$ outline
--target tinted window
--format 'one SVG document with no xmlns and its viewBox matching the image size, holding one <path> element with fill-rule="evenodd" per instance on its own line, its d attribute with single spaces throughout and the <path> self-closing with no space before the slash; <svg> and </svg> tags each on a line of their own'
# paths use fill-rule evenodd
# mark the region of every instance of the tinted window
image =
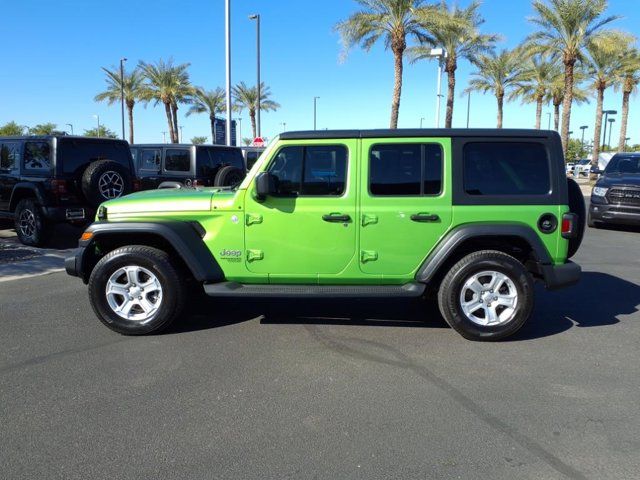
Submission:
<svg viewBox="0 0 640 480">
<path fill-rule="evenodd" d="M 251 169 L 258 159 L 260 155 L 260 153 L 255 151 L 248 151 L 246 154 L 246 159 L 247 169 Z"/>
<path fill-rule="evenodd" d="M 138 165 L 140 170 L 144 170 L 148 171 L 159 172 L 160 168 L 161 158 L 161 150 L 157 149 L 144 149 L 139 152 L 139 161 Z"/>
<path fill-rule="evenodd" d="M 466 144 L 464 148 L 464 188 L 467 194 L 472 195 L 543 195 L 550 193 L 550 171 L 548 155 L 544 145 L 539 143 L 483 142 Z"/>
<path fill-rule="evenodd" d="M 50 146 L 48 142 L 27 142 L 25 145 L 24 158 L 23 160 L 25 169 L 33 171 L 49 171 L 51 167 L 50 152 Z"/>
<path fill-rule="evenodd" d="M 610 161 L 605 170 L 606 174 L 612 174 L 616 173 L 625 174 L 640 174 L 640 156 L 627 156 L 615 155 Z"/>
<path fill-rule="evenodd" d="M 373 146 L 370 155 L 370 174 L 369 181 L 371 194 L 383 196 L 405 196 L 438 195 L 442 188 L 442 148 L 436 144 L 390 144 Z"/>
<path fill-rule="evenodd" d="M 311 147 L 286 147 L 280 150 L 271 164 L 269 170 L 276 180 L 276 195 L 337 196 L 344 194 L 347 168 L 347 149 L 342 146 L 313 146 Z"/>
<path fill-rule="evenodd" d="M 182 172 L 190 172 L 190 150 L 180 149 L 167 149 L 165 157 L 165 168 L 167 171 Z"/>
<path fill-rule="evenodd" d="M 17 142 L 5 142 L 0 145 L 0 170 L 10 171 L 17 170 L 19 165 L 19 158 L 20 144 Z"/>
<path fill-rule="evenodd" d="M 244 170 L 244 163 L 241 150 L 220 148 L 198 148 L 197 153 L 198 175 L 210 176 L 216 174 L 220 167 L 225 166 L 232 166 Z"/>
<path fill-rule="evenodd" d="M 128 171 L 131 167 L 131 158 L 130 151 L 127 145 L 119 142 L 94 140 L 62 138 L 58 140 L 57 153 L 58 164 L 57 169 L 61 168 L 63 173 L 76 173 L 94 161 L 107 159 L 118 163 L 125 167 Z"/>
</svg>

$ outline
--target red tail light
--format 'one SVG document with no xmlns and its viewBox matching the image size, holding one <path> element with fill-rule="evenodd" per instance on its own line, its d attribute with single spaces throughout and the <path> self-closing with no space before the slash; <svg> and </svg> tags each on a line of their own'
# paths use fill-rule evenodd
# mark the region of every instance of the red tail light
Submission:
<svg viewBox="0 0 640 480">
<path fill-rule="evenodd" d="M 136 179 L 135 179 L 133 180 L 132 181 L 132 190 L 135 191 L 140 191 L 141 189 L 141 184 L 140 180 Z"/>
<path fill-rule="evenodd" d="M 568 213 L 563 215 L 562 219 L 561 232 L 563 238 L 573 238 L 575 234 L 575 227 L 577 220 L 576 215 L 572 213 Z"/>
<path fill-rule="evenodd" d="M 204 181 L 196 179 L 195 178 L 192 182 L 192 188 L 201 187 L 205 186 L 205 185 Z"/>
<path fill-rule="evenodd" d="M 68 193 L 66 180 L 58 179 L 52 179 L 51 182 L 52 192 L 57 196 L 63 195 Z"/>
</svg>

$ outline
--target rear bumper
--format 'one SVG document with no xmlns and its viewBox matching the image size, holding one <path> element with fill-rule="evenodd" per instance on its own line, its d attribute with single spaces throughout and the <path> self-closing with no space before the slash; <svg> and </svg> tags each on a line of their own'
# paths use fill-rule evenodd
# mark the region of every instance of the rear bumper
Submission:
<svg viewBox="0 0 640 480">
<path fill-rule="evenodd" d="M 589 210 L 589 215 L 591 220 L 594 221 L 606 223 L 632 225 L 640 225 L 640 207 L 625 205 L 598 204 L 591 202 Z"/>
<path fill-rule="evenodd" d="M 46 219 L 53 223 L 74 222 L 86 223 L 92 221 L 95 215 L 95 211 L 93 209 L 80 205 L 71 205 L 67 206 L 45 207 L 42 209 Z"/>
<path fill-rule="evenodd" d="M 581 274 L 581 267 L 571 261 L 567 261 L 567 263 L 560 265 L 543 265 L 539 267 L 547 289 L 550 290 L 556 290 L 574 285 L 579 282 Z"/>
</svg>

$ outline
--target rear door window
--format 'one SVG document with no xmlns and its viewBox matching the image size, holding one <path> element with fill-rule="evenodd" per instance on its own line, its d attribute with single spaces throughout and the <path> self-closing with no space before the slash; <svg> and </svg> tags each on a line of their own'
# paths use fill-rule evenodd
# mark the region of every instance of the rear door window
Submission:
<svg viewBox="0 0 640 480">
<path fill-rule="evenodd" d="M 61 138 L 58 140 L 57 153 L 57 169 L 61 169 L 62 172 L 72 174 L 77 173 L 82 170 L 89 164 L 99 160 L 109 160 L 118 163 L 128 170 L 130 170 L 132 165 L 131 160 L 131 155 L 129 147 L 124 143 L 116 141 L 108 141 L 96 139 L 85 139 Z"/>
<path fill-rule="evenodd" d="M 161 157 L 161 149 L 143 149 L 139 151 L 138 157 L 138 165 L 140 170 L 148 172 L 156 172 L 156 173 L 160 171 Z"/>
<path fill-rule="evenodd" d="M 7 172 L 16 172 L 19 170 L 20 158 L 20 142 L 6 142 L 6 141 L 0 144 L 0 171 Z"/>
<path fill-rule="evenodd" d="M 26 171 L 34 173 L 39 172 L 48 172 L 51 168 L 51 151 L 49 142 L 41 141 L 31 141 L 25 143 L 25 148 L 23 158 L 23 165 Z"/>
<path fill-rule="evenodd" d="M 463 166 L 464 189 L 467 195 L 474 196 L 510 196 L 545 195 L 550 193 L 551 187 L 550 160 L 545 145 L 541 143 L 527 142 L 475 142 L 464 145 Z"/>
<path fill-rule="evenodd" d="M 190 171 L 190 149 L 167 149 L 165 156 L 165 170 L 167 171 L 185 173 Z"/>
</svg>

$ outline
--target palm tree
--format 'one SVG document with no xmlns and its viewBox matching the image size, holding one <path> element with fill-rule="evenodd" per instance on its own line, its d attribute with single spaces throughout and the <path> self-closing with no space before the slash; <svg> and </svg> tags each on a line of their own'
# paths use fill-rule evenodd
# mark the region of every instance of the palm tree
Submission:
<svg viewBox="0 0 640 480">
<path fill-rule="evenodd" d="M 624 151 L 626 146 L 626 141 L 629 111 L 630 96 L 637 91 L 637 88 L 640 83 L 640 51 L 635 48 L 630 48 L 623 53 L 622 68 L 616 75 L 616 90 L 622 90 L 623 97 L 622 102 L 621 119 L 620 136 L 619 140 L 618 151 Z"/>
<path fill-rule="evenodd" d="M 189 110 L 187 111 L 186 116 L 197 114 L 208 113 L 211 125 L 212 143 L 216 141 L 215 129 L 216 115 L 225 111 L 225 90 L 219 87 L 214 90 L 207 91 L 200 87 L 199 87 L 194 90 L 194 92 Z"/>
<path fill-rule="evenodd" d="M 561 66 L 558 70 L 554 71 L 546 101 L 551 103 L 554 108 L 554 129 L 559 132 L 560 126 L 560 120 L 561 106 L 563 105 L 565 92 L 565 80 L 564 70 Z M 586 79 L 581 69 L 576 69 L 574 73 L 573 103 L 578 105 L 587 102 L 589 98 L 588 92 L 579 85 Z"/>
<path fill-rule="evenodd" d="M 248 87 L 245 82 L 241 82 L 232 88 L 235 105 L 237 110 L 247 109 L 250 117 L 253 135 L 253 139 L 257 137 L 256 126 L 256 110 L 258 94 L 256 87 Z M 271 95 L 270 87 L 261 82 L 260 93 L 260 107 L 261 111 L 275 111 L 281 107 L 277 102 L 269 99 Z"/>
<path fill-rule="evenodd" d="M 417 14 L 421 24 L 428 34 L 421 38 L 421 45 L 408 50 L 413 62 L 423 59 L 433 59 L 431 48 L 435 46 L 444 48 L 447 56 L 443 66 L 448 78 L 448 89 L 445 128 L 451 128 L 453 115 L 456 79 L 456 72 L 459 59 L 465 59 L 474 63 L 478 55 L 490 52 L 500 36 L 489 34 L 480 34 L 479 27 L 485 22 L 479 12 L 480 1 L 474 0 L 467 8 L 460 8 L 456 4 L 449 6 L 446 1 L 442 0 L 439 5 L 421 8 Z"/>
<path fill-rule="evenodd" d="M 106 101 L 110 105 L 121 101 L 121 96 L 122 88 L 124 91 L 124 98 L 128 113 L 129 127 L 129 143 L 134 144 L 134 121 L 133 112 L 135 104 L 141 97 L 144 84 L 144 79 L 140 71 L 136 68 L 130 73 L 125 72 L 123 80 L 121 78 L 119 70 L 114 68 L 110 69 L 102 68 L 106 75 L 107 89 L 95 96 L 94 100 L 98 102 Z"/>
<path fill-rule="evenodd" d="M 576 64 L 584 59 L 587 46 L 592 40 L 602 34 L 604 26 L 617 19 L 617 16 L 604 16 L 608 4 L 607 0 L 547 0 L 534 0 L 533 5 L 536 15 L 529 20 L 541 29 L 528 37 L 528 43 L 539 51 L 557 55 L 562 60 L 564 67 L 564 79 L 565 87 L 562 116 L 562 139 L 565 155 L 568 147 L 571 111 L 575 81 L 574 74 Z"/>
<path fill-rule="evenodd" d="M 364 8 L 335 26 L 336 30 L 340 33 L 345 51 L 356 45 L 360 45 L 365 51 L 369 51 L 381 38 L 387 49 L 391 49 L 394 56 L 394 64 L 395 80 L 392 98 L 390 128 L 397 129 L 403 78 L 403 59 L 407 46 L 407 37 L 413 37 L 419 40 L 423 39 L 424 35 L 421 26 L 416 17 L 416 13 L 422 4 L 424 0 L 355 0 Z"/>
<path fill-rule="evenodd" d="M 178 126 L 177 115 L 178 103 L 183 101 L 193 92 L 189 82 L 189 75 L 187 71 L 188 63 L 174 65 L 172 58 L 166 62 L 161 59 L 152 64 L 141 61 L 139 63 L 139 68 L 143 75 L 146 81 L 142 90 L 141 98 L 146 101 L 154 101 L 155 106 L 161 102 L 164 106 L 168 124 L 171 141 L 178 144 Z"/>
<path fill-rule="evenodd" d="M 543 105 L 551 90 L 553 79 L 557 77 L 561 72 L 560 66 L 558 62 L 540 55 L 533 54 L 528 56 L 520 73 L 515 90 L 509 95 L 509 100 L 521 99 L 523 103 L 536 103 L 536 113 L 535 128 L 540 130 Z"/>
<path fill-rule="evenodd" d="M 517 87 L 517 83 L 521 70 L 519 57 L 512 51 L 505 50 L 497 54 L 493 53 L 486 55 L 481 55 L 476 61 L 477 70 L 472 74 L 467 91 L 478 91 L 484 93 L 491 92 L 496 96 L 498 110 L 497 119 L 497 128 L 503 128 L 503 110 L 504 98 L 508 91 Z"/>
<path fill-rule="evenodd" d="M 616 33 L 594 39 L 587 47 L 588 59 L 589 76 L 592 81 L 592 88 L 597 92 L 597 102 L 594 135 L 594 145 L 592 153 L 592 163 L 597 166 L 600 150 L 600 142 L 602 130 L 602 123 L 604 96 L 606 89 L 612 86 L 615 76 L 622 68 L 622 56 L 619 52 L 627 49 L 631 39 L 625 35 Z M 626 42 L 627 48 L 624 47 Z"/>
</svg>

